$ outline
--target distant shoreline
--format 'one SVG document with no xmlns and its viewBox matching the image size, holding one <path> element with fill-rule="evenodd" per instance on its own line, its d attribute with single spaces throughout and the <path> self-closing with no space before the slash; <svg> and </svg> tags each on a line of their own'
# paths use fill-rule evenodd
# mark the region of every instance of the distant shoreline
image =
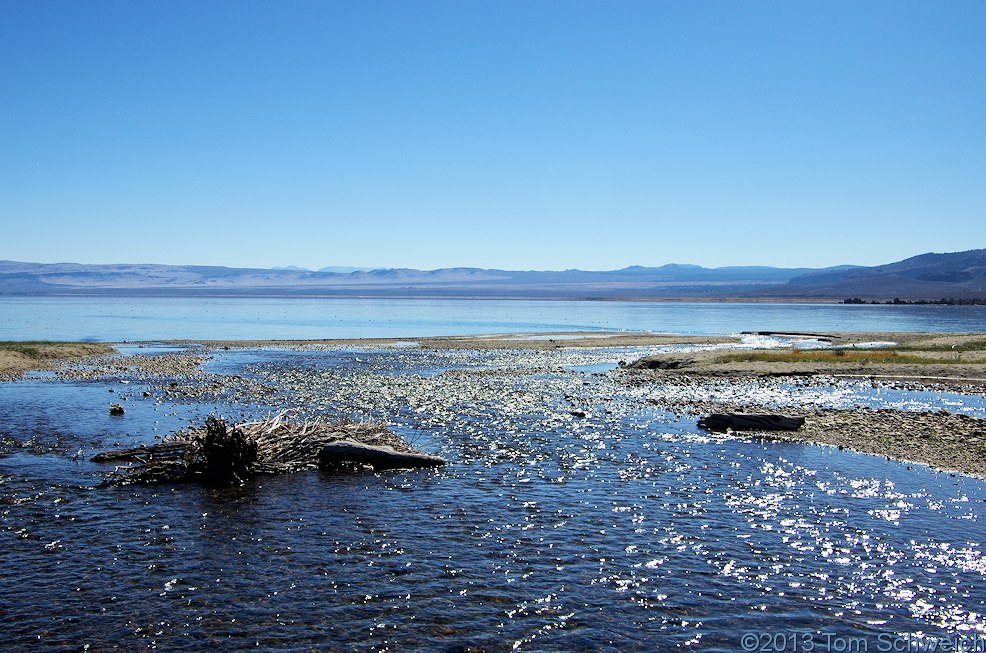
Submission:
<svg viewBox="0 0 986 653">
<path fill-rule="evenodd" d="M 75 298 L 135 298 L 216 299 L 276 299 L 281 300 L 304 299 L 419 300 L 504 301 L 617 302 L 680 303 L 796 304 L 819 305 L 844 304 L 844 298 L 821 297 L 717 296 L 705 297 L 683 296 L 603 296 L 545 295 L 527 294 L 523 295 L 437 294 L 385 292 L 377 293 L 308 293 L 291 291 L 287 292 L 225 292 L 181 290 L 164 290 L 157 292 L 146 289 L 135 291 L 106 290 L 101 291 L 87 289 L 79 292 L 23 293 L 0 293 L 0 299 Z"/>
<path fill-rule="evenodd" d="M 381 291 L 377 293 L 369 292 L 300 292 L 289 289 L 282 291 L 261 291 L 245 290 L 240 292 L 185 289 L 176 290 L 164 289 L 157 291 L 153 289 L 126 290 L 114 289 L 84 289 L 76 292 L 61 290 L 56 292 L 34 293 L 0 292 L 0 301 L 7 299 L 127 298 L 154 299 L 264 299 L 291 300 L 330 299 L 424 301 L 445 301 L 614 302 L 693 304 L 697 303 L 724 304 L 837 305 L 874 307 L 879 306 L 934 306 L 965 307 L 986 306 L 986 298 L 894 299 L 875 299 L 861 300 L 857 298 L 829 296 L 820 297 L 812 296 L 726 295 L 716 296 L 584 295 L 526 293 L 522 294 L 467 294 Z"/>
</svg>

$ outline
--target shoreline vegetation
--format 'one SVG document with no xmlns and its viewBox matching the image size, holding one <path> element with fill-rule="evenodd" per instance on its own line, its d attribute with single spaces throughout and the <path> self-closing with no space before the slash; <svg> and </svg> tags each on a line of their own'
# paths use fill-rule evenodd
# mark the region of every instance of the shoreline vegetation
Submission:
<svg viewBox="0 0 986 653">
<path fill-rule="evenodd" d="M 78 374 L 127 376 L 174 371 L 192 386 L 198 383 L 216 384 L 218 376 L 204 375 L 201 381 L 194 373 L 213 350 L 342 347 L 477 351 L 512 350 L 548 353 L 555 350 L 616 348 L 632 350 L 619 355 L 631 359 L 606 375 L 615 396 L 619 388 L 639 390 L 647 396 L 646 403 L 674 414 L 698 418 L 713 412 L 779 412 L 806 420 L 800 431 L 785 433 L 743 433 L 739 435 L 832 446 L 986 478 L 986 419 L 945 411 L 905 411 L 889 407 L 822 408 L 807 401 L 797 402 L 797 387 L 817 388 L 855 380 L 870 383 L 875 387 L 955 393 L 986 397 L 986 333 L 793 333 L 759 332 L 744 335 L 782 337 L 788 346 L 769 349 L 735 348 L 744 336 L 682 336 L 666 334 L 611 332 L 557 332 L 549 333 L 412 338 L 305 340 L 204 340 L 155 343 L 174 346 L 176 353 L 165 356 L 118 356 L 110 343 L 0 343 L 0 377 L 13 380 L 29 370 L 49 370 L 66 378 L 93 378 Z M 786 383 L 795 402 L 779 408 L 742 400 L 744 389 L 770 387 Z M 633 348 L 688 344 L 696 348 L 634 358 Z M 665 391 L 685 387 L 704 391 L 684 395 Z M 708 389 L 727 388 L 728 392 L 704 392 Z M 139 347 L 143 343 L 116 343 Z"/>
<path fill-rule="evenodd" d="M 881 304 L 890 305 L 936 305 L 959 306 L 971 306 L 986 305 L 986 299 L 978 297 L 970 298 L 943 298 L 934 300 L 924 299 L 909 300 L 905 299 L 897 298 L 890 300 L 879 301 L 875 299 L 866 300 L 860 297 L 854 297 L 843 299 L 842 304 L 869 305 L 877 305 Z"/>
</svg>

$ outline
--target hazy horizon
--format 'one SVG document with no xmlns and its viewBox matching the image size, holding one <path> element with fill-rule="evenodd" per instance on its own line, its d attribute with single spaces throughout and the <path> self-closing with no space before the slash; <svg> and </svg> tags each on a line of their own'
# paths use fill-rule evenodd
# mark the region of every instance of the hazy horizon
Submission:
<svg viewBox="0 0 986 653">
<path fill-rule="evenodd" d="M 175 267 L 215 267 L 235 269 L 248 269 L 290 272 L 326 272 L 343 273 L 406 269 L 426 272 L 447 269 L 467 269 L 500 270 L 515 272 L 562 272 L 571 271 L 594 272 L 605 272 L 618 271 L 633 268 L 659 268 L 670 266 L 702 268 L 712 270 L 729 268 L 822 269 L 804 265 L 784 266 L 775 266 L 760 264 L 754 262 L 731 265 L 710 265 L 706 266 L 683 261 L 669 261 L 647 265 L 628 263 L 618 267 L 605 269 L 597 268 L 488 268 L 471 265 L 444 266 L 439 268 L 410 268 L 391 265 L 375 266 L 340 266 L 328 264 L 313 268 L 302 267 L 288 263 L 269 266 L 249 265 L 224 265 L 206 262 L 178 263 L 151 261 L 138 262 L 122 260 L 110 262 L 104 261 L 91 263 L 78 261 L 25 261 L 10 259 L 0 259 L 0 262 L 7 262 L 31 265 L 73 265 L 96 266 L 152 266 Z M 843 263 L 828 267 L 856 266 L 856 263 Z"/>
</svg>

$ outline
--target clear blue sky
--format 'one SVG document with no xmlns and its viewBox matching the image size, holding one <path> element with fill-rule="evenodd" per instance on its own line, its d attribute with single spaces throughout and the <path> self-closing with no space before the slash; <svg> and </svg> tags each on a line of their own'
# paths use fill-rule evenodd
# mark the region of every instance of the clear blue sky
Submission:
<svg viewBox="0 0 986 653">
<path fill-rule="evenodd" d="M 521 269 L 612 269 L 634 264 L 825 266 L 844 263 L 880 264 L 924 252 L 986 248 L 986 1 L 930 1 L 533 1 L 141 1 L 3 0 L 0 11 L 0 260 L 187 263 L 261 267 L 342 265 L 431 268 L 469 266 Z"/>
</svg>

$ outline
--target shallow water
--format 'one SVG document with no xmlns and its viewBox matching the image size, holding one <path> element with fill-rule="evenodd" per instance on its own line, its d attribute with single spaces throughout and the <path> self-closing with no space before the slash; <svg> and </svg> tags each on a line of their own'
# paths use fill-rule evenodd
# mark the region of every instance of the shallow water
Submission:
<svg viewBox="0 0 986 653">
<path fill-rule="evenodd" d="M 5 623 L 2 648 L 166 650 L 451 650 L 468 645 L 495 651 L 652 651 L 687 645 L 696 650 L 740 651 L 743 633 L 834 632 L 840 636 L 871 638 L 892 633 L 986 633 L 984 482 L 828 448 L 703 434 L 688 420 L 654 409 L 601 373 L 565 369 L 612 362 L 613 351 L 456 352 L 304 350 L 217 352 L 208 369 L 243 376 L 272 390 L 263 406 L 245 394 L 237 406 L 164 402 L 153 385 L 35 381 L 0 385 L 0 597 Z M 145 441 L 213 411 L 244 416 L 287 403 L 359 418 L 385 419 L 424 448 L 450 458 L 446 469 L 346 476 L 315 472 L 260 478 L 231 490 L 173 486 L 91 489 L 102 466 L 71 460 L 76 452 Z M 848 384 L 818 393 L 818 403 L 885 400 L 872 386 Z M 899 390 L 893 397 L 923 405 L 929 398 Z M 107 415 L 110 400 L 126 404 L 124 418 Z"/>
</svg>

